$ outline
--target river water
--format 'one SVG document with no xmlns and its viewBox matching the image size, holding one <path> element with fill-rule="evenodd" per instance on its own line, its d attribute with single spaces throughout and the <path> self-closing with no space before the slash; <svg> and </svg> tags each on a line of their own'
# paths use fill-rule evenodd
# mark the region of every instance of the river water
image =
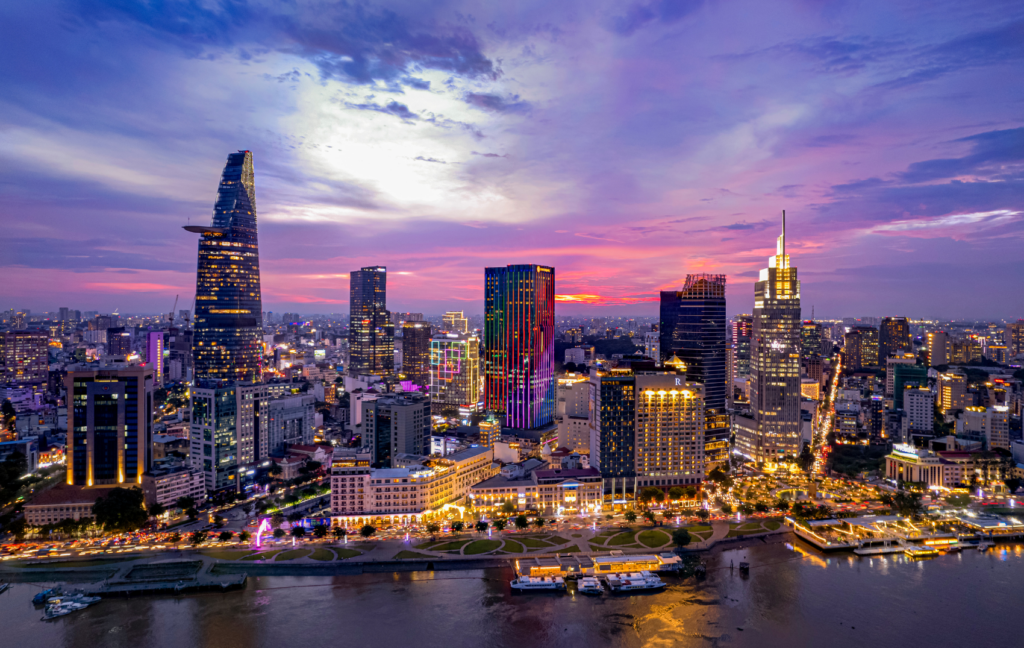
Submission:
<svg viewBox="0 0 1024 648">
<path fill-rule="evenodd" d="M 247 589 L 221 594 L 107 600 L 56 621 L 40 622 L 41 612 L 29 603 L 37 587 L 19 583 L 0 596 L 0 645 L 15 648 L 170 648 L 204 646 L 223 648 L 301 648 L 321 646 L 455 647 L 470 646 L 521 648 L 624 646 L 788 647 L 989 646 L 1022 645 L 1020 626 L 1016 613 L 1024 594 L 1024 545 L 1002 545 L 981 555 L 973 550 L 923 561 L 894 557 L 866 559 L 845 555 L 827 557 L 780 542 L 733 548 L 707 556 L 709 577 L 701 583 L 671 579 L 668 590 L 654 594 L 592 598 L 567 594 L 510 594 L 507 570 L 389 574 L 335 577 L 251 577 Z M 753 565 L 748 577 L 729 567 L 743 560 Z"/>
</svg>

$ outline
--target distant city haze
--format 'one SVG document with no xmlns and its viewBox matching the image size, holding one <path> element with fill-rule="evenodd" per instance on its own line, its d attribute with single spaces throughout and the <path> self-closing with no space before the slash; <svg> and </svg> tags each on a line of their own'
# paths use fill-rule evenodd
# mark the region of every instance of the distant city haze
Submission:
<svg viewBox="0 0 1024 648">
<path fill-rule="evenodd" d="M 157 313 L 193 303 L 198 242 L 182 225 L 209 225 L 226 153 L 251 150 L 259 212 L 260 272 L 263 310 L 309 313 L 348 312 L 350 270 L 379 265 L 388 267 L 388 308 L 394 311 L 484 313 L 484 268 L 534 263 L 558 269 L 557 315 L 657 315 L 660 290 L 680 290 L 688 273 L 726 274 L 727 316 L 753 311 L 754 283 L 779 234 L 779 214 L 786 209 L 789 252 L 800 263 L 803 318 L 900 315 L 918 318 L 1017 319 L 1022 313 L 1024 205 L 1024 21 L 1024 3 L 796 2 L 565 2 L 530 5 L 476 2 L 338 4 L 270 3 L 257 10 L 236 3 L 80 3 L 44 0 L 0 4 L 0 166 L 0 307 L 54 313 L 61 305 L 84 310 Z"/>
</svg>

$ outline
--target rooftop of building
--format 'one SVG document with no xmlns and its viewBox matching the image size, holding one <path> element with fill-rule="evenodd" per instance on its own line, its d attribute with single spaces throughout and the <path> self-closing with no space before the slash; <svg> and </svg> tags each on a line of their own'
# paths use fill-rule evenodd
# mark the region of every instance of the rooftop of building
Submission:
<svg viewBox="0 0 1024 648">
<path fill-rule="evenodd" d="M 476 446 L 450 454 L 444 457 L 445 459 L 456 462 L 463 461 L 485 454 L 490 451 L 490 448 L 486 446 Z"/>
<path fill-rule="evenodd" d="M 560 478 L 561 479 L 570 479 L 592 477 L 600 477 L 601 473 L 597 468 L 592 468 L 566 469 L 554 469 L 536 470 L 534 473 L 538 480 L 544 480 Z"/>
<path fill-rule="evenodd" d="M 61 504 L 79 504 L 94 503 L 100 498 L 108 494 L 111 488 L 88 488 L 66 485 L 60 485 L 42 492 L 26 504 L 26 508 L 34 506 L 49 506 Z"/>
</svg>

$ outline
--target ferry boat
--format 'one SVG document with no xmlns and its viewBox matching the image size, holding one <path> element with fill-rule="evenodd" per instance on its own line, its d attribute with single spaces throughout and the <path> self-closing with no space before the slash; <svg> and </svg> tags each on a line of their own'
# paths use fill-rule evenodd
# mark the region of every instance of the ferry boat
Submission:
<svg viewBox="0 0 1024 648">
<path fill-rule="evenodd" d="M 663 589 L 666 585 L 658 576 L 645 571 L 639 573 L 625 574 L 610 574 L 607 578 L 607 583 L 610 590 L 614 593 L 620 593 L 638 591 L 646 591 Z"/>
<path fill-rule="evenodd" d="M 577 590 L 580 594 L 593 595 L 600 595 L 603 591 L 602 585 L 598 579 L 591 576 L 581 578 L 578 582 Z"/>
<path fill-rule="evenodd" d="M 905 550 L 905 555 L 911 558 L 922 558 L 933 557 L 939 555 L 939 550 L 929 547 L 910 547 Z"/>
<path fill-rule="evenodd" d="M 564 591 L 566 587 L 564 579 L 560 576 L 550 577 L 537 577 L 521 576 L 511 582 L 512 591 Z"/>
</svg>

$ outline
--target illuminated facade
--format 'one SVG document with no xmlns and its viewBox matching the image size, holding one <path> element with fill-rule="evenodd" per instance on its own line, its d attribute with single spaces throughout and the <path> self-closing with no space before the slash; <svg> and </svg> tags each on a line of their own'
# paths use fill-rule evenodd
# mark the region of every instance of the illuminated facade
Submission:
<svg viewBox="0 0 1024 648">
<path fill-rule="evenodd" d="M 943 331 L 936 331 L 927 333 L 927 346 L 928 366 L 933 367 L 947 364 L 948 355 L 949 337 L 947 333 Z"/>
<path fill-rule="evenodd" d="M 938 407 L 943 414 L 967 408 L 967 376 L 959 371 L 950 371 L 938 373 Z"/>
<path fill-rule="evenodd" d="M 213 492 L 240 492 L 246 465 L 266 457 L 269 452 L 267 401 L 269 397 L 267 385 L 258 383 L 202 382 L 191 388 L 190 459 L 193 469 L 204 473 L 207 490 Z"/>
<path fill-rule="evenodd" d="M 420 387 L 426 387 L 430 385 L 431 353 L 431 325 L 425 322 L 407 321 L 402 326 L 403 336 L 402 341 L 402 373 L 407 380 Z"/>
<path fill-rule="evenodd" d="M 157 385 L 163 385 L 165 378 L 164 355 L 164 333 L 161 331 L 152 331 L 147 334 L 147 364 L 154 369 L 154 377 Z"/>
<path fill-rule="evenodd" d="M 591 466 L 599 468 L 605 480 L 605 488 L 614 495 L 634 490 L 636 474 L 635 425 L 636 421 L 635 376 L 630 369 L 614 369 L 609 372 L 593 372 L 590 377 L 589 419 L 591 428 L 590 451 Z"/>
<path fill-rule="evenodd" d="M 912 350 L 910 330 L 907 318 L 903 317 L 887 317 L 882 320 L 879 331 L 879 340 L 878 361 L 880 366 L 885 366 L 888 358 Z"/>
<path fill-rule="evenodd" d="M 752 314 L 741 314 L 734 317 L 730 325 L 730 383 L 738 378 L 742 378 L 748 376 L 750 372 L 752 321 Z M 733 390 L 730 385 L 730 395 Z"/>
<path fill-rule="evenodd" d="M 759 281 L 755 285 L 755 302 L 751 349 L 751 403 L 758 434 L 752 454 L 756 461 L 775 461 L 788 455 L 798 456 L 800 448 L 801 409 L 800 344 L 801 317 L 800 288 L 796 268 L 792 266 L 785 250 L 785 214 L 783 213 L 782 234 L 778 237 L 776 255 L 769 258 L 769 267 L 760 271 Z"/>
<path fill-rule="evenodd" d="M 479 338 L 474 335 L 450 333 L 435 336 L 430 342 L 430 394 L 432 414 L 449 417 L 466 417 L 479 410 L 480 388 Z"/>
<path fill-rule="evenodd" d="M 805 360 L 811 357 L 819 357 L 822 353 L 822 325 L 808 319 L 801 324 L 801 358 Z"/>
<path fill-rule="evenodd" d="M 541 427 L 553 422 L 555 405 L 554 350 L 555 272 L 553 268 L 536 265 L 512 265 L 485 269 L 485 407 L 504 416 L 506 427 L 529 429 Z"/>
<path fill-rule="evenodd" d="M 69 485 L 89 487 L 139 485 L 152 460 L 152 433 L 154 380 L 152 368 L 130 365 L 114 368 L 90 369 L 84 365 L 70 368 L 64 381 L 68 396 L 67 448 L 67 481 Z"/>
<path fill-rule="evenodd" d="M 451 333 L 468 333 L 468 320 L 465 316 L 464 311 L 449 311 L 444 314 L 442 318 L 442 326 L 444 331 Z"/>
<path fill-rule="evenodd" d="M 49 338 L 47 332 L 40 330 L 19 330 L 0 333 L 0 383 L 8 383 L 20 387 L 47 385 L 49 368 L 48 360 L 49 346 Z"/>
<path fill-rule="evenodd" d="M 1009 356 L 1014 357 L 1020 354 L 1024 354 L 1024 319 L 1019 319 L 1017 322 L 1011 323 L 1005 328 L 1004 341 L 1007 347 Z"/>
<path fill-rule="evenodd" d="M 366 267 L 350 273 L 349 375 L 365 375 L 388 376 L 394 373 L 394 325 L 386 306 L 386 267 Z"/>
<path fill-rule="evenodd" d="M 212 226 L 185 226 L 186 231 L 200 234 L 199 244 L 193 348 L 195 379 L 200 380 L 262 381 L 262 312 L 253 163 L 251 151 L 240 151 L 229 155 L 218 190 Z"/>
<path fill-rule="evenodd" d="M 726 275 L 687 275 L 682 291 L 662 291 L 660 295 L 660 350 L 663 363 L 674 356 L 682 362 L 687 380 L 703 384 L 706 430 L 705 440 L 711 445 L 707 453 L 707 461 L 714 463 L 727 460 L 730 434 L 729 417 L 726 410 L 728 394 L 731 389 L 727 365 L 729 357 L 729 338 L 726 323 Z"/>
<path fill-rule="evenodd" d="M 635 409 L 635 453 L 637 489 L 649 486 L 667 487 L 688 484 L 699 484 L 703 479 L 705 464 L 705 404 L 701 394 L 704 388 L 701 383 L 691 382 L 675 374 L 640 374 L 635 377 L 636 402 Z"/>
<path fill-rule="evenodd" d="M 869 367 L 878 366 L 879 354 L 879 330 L 870 326 L 856 326 L 853 330 L 860 334 L 861 358 L 862 366 Z"/>
</svg>

